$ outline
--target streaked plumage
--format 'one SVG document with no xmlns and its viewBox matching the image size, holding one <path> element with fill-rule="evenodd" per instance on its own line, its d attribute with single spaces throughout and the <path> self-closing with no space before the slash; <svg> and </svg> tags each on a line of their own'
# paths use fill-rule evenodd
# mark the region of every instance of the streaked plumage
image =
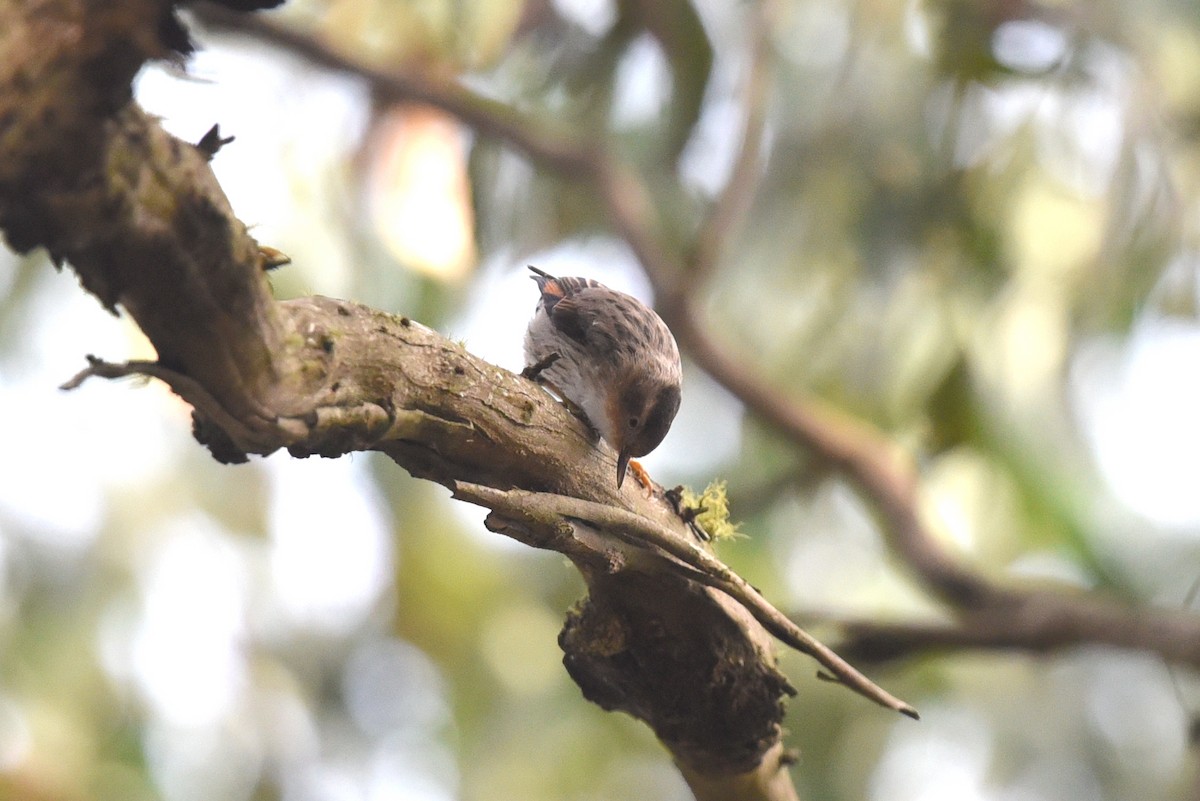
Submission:
<svg viewBox="0 0 1200 801">
<path fill-rule="evenodd" d="M 590 279 L 578 277 L 557 278 L 530 266 L 541 294 L 524 340 L 527 369 L 544 362 L 557 352 L 558 358 L 539 372 L 542 378 L 585 414 L 592 426 L 618 452 L 618 488 L 622 483 L 630 457 L 646 455 L 662 442 L 679 408 L 681 379 L 680 357 L 674 337 L 658 315 L 636 299 Z"/>
</svg>

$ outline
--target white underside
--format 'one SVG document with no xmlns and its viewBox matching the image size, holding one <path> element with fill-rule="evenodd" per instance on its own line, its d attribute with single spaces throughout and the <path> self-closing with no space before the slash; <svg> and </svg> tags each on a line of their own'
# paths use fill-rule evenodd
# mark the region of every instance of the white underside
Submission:
<svg viewBox="0 0 1200 801">
<path fill-rule="evenodd" d="M 592 389 L 601 385 L 592 368 L 593 362 L 574 341 L 560 334 L 554 327 L 544 309 L 539 306 L 527 330 L 524 345 L 526 366 L 535 364 L 552 352 L 558 352 L 561 356 L 554 364 L 543 372 L 542 376 L 585 413 L 591 423 L 610 444 L 614 442 L 611 422 L 608 418 L 603 393 Z"/>
</svg>

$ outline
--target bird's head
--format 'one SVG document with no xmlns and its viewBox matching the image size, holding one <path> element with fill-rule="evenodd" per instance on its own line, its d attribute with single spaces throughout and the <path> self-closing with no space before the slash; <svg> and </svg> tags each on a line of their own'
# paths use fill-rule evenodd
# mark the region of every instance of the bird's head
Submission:
<svg viewBox="0 0 1200 801">
<path fill-rule="evenodd" d="M 681 396 L 679 378 L 672 376 L 641 375 L 616 387 L 610 398 L 608 410 L 611 435 L 610 442 L 618 453 L 617 472 L 618 489 L 622 484 L 630 458 L 646 455 L 659 445 L 665 437 L 679 409 Z"/>
</svg>

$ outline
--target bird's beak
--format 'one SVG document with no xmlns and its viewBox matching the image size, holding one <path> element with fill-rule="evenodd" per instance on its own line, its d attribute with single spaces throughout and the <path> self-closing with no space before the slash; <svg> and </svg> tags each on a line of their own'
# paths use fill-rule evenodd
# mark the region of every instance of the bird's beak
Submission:
<svg viewBox="0 0 1200 801">
<path fill-rule="evenodd" d="M 631 456 L 631 452 L 626 449 L 619 452 L 617 463 L 617 486 L 619 490 L 621 488 Z"/>
</svg>

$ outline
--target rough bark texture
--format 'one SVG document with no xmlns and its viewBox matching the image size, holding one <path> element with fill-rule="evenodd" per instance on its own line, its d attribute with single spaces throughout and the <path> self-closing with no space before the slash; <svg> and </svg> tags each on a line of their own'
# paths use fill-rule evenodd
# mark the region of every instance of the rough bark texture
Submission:
<svg viewBox="0 0 1200 801">
<path fill-rule="evenodd" d="M 722 772 L 743 772 L 753 769 L 779 736 L 774 726 L 783 713 L 781 698 L 791 688 L 762 656 L 759 645 L 744 637 L 745 620 L 739 620 L 706 590 L 681 579 L 623 570 L 604 582 L 593 582 L 591 596 L 572 610 L 560 637 L 567 670 L 589 700 L 606 709 L 623 709 L 648 722 L 682 762 L 722 768 Z M 671 595 L 695 595 L 688 603 L 662 605 L 664 590 Z M 681 676 L 692 676 L 712 692 L 677 682 Z M 687 629 L 694 635 L 680 638 L 676 632 Z"/>
<path fill-rule="evenodd" d="M 158 361 L 120 366 L 95 361 L 85 374 L 113 377 L 137 372 L 162 379 L 195 408 L 196 437 L 227 463 L 285 448 L 295 455 L 335 456 L 355 450 L 379 449 L 415 475 L 442 483 L 469 499 L 471 484 L 502 491 L 517 488 L 594 501 L 634 512 L 688 540 L 693 535 L 661 496 L 647 498 L 633 481 L 616 490 L 612 451 L 595 445 L 585 427 L 532 383 L 475 357 L 422 325 L 356 304 L 317 297 L 277 303 L 271 295 L 259 247 L 232 213 L 207 164 L 212 149 L 176 141 L 130 100 L 130 83 L 144 59 L 170 56 L 173 8 L 159 1 L 0 0 L 0 226 L 13 250 L 43 247 L 76 270 L 84 287 L 111 309 L 129 312 L 157 349 Z M 587 578 L 591 595 L 570 613 L 561 637 L 567 668 L 589 698 L 607 709 L 622 709 L 648 722 L 672 752 L 694 788 L 705 797 L 794 798 L 781 764 L 780 725 L 788 684 L 775 668 L 770 638 L 753 617 L 724 594 L 676 576 L 663 553 L 629 546 L 576 519 L 541 512 L 534 496 L 520 507 L 495 507 L 488 527 L 570 556 Z"/>
</svg>

